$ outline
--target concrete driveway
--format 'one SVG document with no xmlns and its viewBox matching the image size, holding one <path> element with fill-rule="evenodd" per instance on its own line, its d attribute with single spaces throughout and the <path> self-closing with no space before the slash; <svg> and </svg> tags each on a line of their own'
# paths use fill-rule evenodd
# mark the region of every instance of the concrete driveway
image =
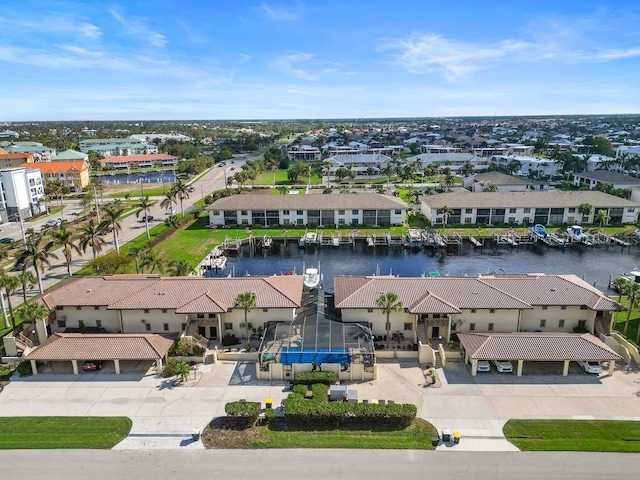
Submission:
<svg viewBox="0 0 640 480">
<path fill-rule="evenodd" d="M 456 446 L 440 445 L 439 449 L 497 451 L 516 449 L 502 437 L 502 427 L 509 418 L 568 418 L 625 419 L 640 420 L 640 374 L 638 370 L 619 369 L 613 377 L 588 375 L 580 372 L 564 377 L 557 375 L 526 375 L 519 377 L 494 372 L 473 377 L 462 362 L 450 362 L 448 371 L 437 370 L 442 385 L 437 389 L 426 385 L 423 372 L 418 362 L 407 360 L 392 360 L 378 364 L 378 380 L 367 382 L 352 382 L 349 386 L 358 390 L 359 399 L 382 399 L 415 404 L 419 415 L 438 427 L 461 432 L 462 441 Z M 12 405 L 11 414 L 17 416 L 72 415 L 121 415 L 133 419 L 132 433 L 115 449 L 201 449 L 203 444 L 191 440 L 192 428 L 203 429 L 213 417 L 224 415 L 224 404 L 242 399 L 263 402 L 270 397 L 277 406 L 288 394 L 284 382 L 258 382 L 255 378 L 255 365 L 251 363 L 222 361 L 216 364 L 200 365 L 185 384 L 177 387 L 150 371 L 116 375 L 108 370 L 77 375 L 47 373 L 25 379 L 15 378 L 2 393 L 3 403 Z"/>
</svg>

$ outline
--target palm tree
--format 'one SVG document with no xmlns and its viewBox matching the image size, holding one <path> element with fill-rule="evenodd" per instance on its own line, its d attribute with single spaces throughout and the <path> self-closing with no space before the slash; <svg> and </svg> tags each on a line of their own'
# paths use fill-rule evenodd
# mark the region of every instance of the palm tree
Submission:
<svg viewBox="0 0 640 480">
<path fill-rule="evenodd" d="M 587 203 L 583 203 L 579 205 L 578 210 L 578 211 L 581 215 L 581 219 L 580 223 L 582 224 L 585 216 L 590 216 L 593 210 L 593 206 L 591 204 Z"/>
<path fill-rule="evenodd" d="M 11 319 L 11 327 L 15 329 L 15 319 L 13 307 L 11 299 L 11 295 L 20 287 L 20 281 L 17 277 L 3 273 L 0 277 L 0 288 L 4 288 L 5 290 L 7 300 Z"/>
<path fill-rule="evenodd" d="M 623 333 L 626 337 L 630 321 L 631 313 L 634 307 L 636 301 L 640 296 L 640 284 L 633 282 L 627 282 L 630 283 L 626 286 L 625 293 L 629 300 L 629 306 L 626 319 L 624 328 Z"/>
<path fill-rule="evenodd" d="M 177 198 L 180 203 L 182 217 L 184 217 L 183 200 L 190 198 L 189 186 L 181 180 L 173 185 L 172 190 L 173 195 Z"/>
<path fill-rule="evenodd" d="M 23 297 L 23 303 L 27 303 L 27 289 L 32 288 L 36 281 L 36 277 L 29 271 L 23 269 L 17 276 L 21 284 L 22 291 Z"/>
<path fill-rule="evenodd" d="M 164 266 L 165 260 L 158 255 L 156 251 L 149 249 L 148 248 L 141 264 L 142 273 L 144 273 L 144 267 L 151 267 L 150 273 L 154 273 L 156 269 L 160 272 L 164 272 Z"/>
<path fill-rule="evenodd" d="M 96 224 L 95 219 L 90 219 L 88 223 L 81 227 L 78 234 L 78 246 L 84 253 L 90 245 L 93 254 L 93 258 L 96 258 L 97 253 L 101 252 L 106 243 L 102 236 L 103 231 L 102 225 Z"/>
<path fill-rule="evenodd" d="M 285 195 L 289 193 L 290 187 L 286 185 L 281 185 L 279 189 L 279 193 L 283 195 Z"/>
<path fill-rule="evenodd" d="M 23 249 L 18 254 L 17 263 L 23 263 L 25 271 L 30 265 L 34 269 L 37 279 L 40 293 L 43 294 L 44 292 L 41 275 L 44 271 L 45 266 L 50 267 L 50 258 L 58 259 L 57 255 L 51 251 L 54 246 L 53 242 L 47 240 L 42 236 L 35 236 L 25 243 Z"/>
<path fill-rule="evenodd" d="M 332 165 L 331 162 L 327 161 L 324 161 L 323 164 L 323 170 L 322 168 L 323 175 L 326 175 L 327 179 L 327 184 L 329 187 L 330 181 L 330 173 Z"/>
<path fill-rule="evenodd" d="M 245 326 L 247 345 L 249 342 L 249 333 L 248 312 L 257 306 L 256 295 L 254 292 L 247 291 L 239 294 L 235 299 L 234 308 L 240 308 L 244 310 L 244 319 L 245 317 L 244 326 Z"/>
<path fill-rule="evenodd" d="M 454 184 L 455 183 L 454 178 L 451 174 L 448 174 L 445 176 L 444 183 L 447 192 L 451 190 L 450 189 Z"/>
<path fill-rule="evenodd" d="M 148 215 L 153 205 L 148 195 L 140 197 L 136 206 L 137 210 L 136 213 L 136 217 L 139 217 L 139 214 L 144 212 L 144 218 L 147 237 L 150 241 L 149 225 L 148 220 Z"/>
<path fill-rule="evenodd" d="M 275 189 L 276 181 L 276 173 L 279 169 L 279 161 L 278 163 L 274 157 L 267 162 L 266 167 L 266 168 L 272 172 L 273 176 L 273 186 Z"/>
<path fill-rule="evenodd" d="M 438 213 L 443 216 L 443 230 L 446 229 L 447 224 L 450 217 L 453 213 L 453 209 L 445 205 L 442 208 L 438 209 Z"/>
<path fill-rule="evenodd" d="M 20 306 L 18 310 L 22 317 L 25 321 L 25 323 L 36 324 L 38 320 L 42 320 L 49 315 L 49 309 L 41 303 L 36 301 L 37 302 L 32 302 L 26 303 Z"/>
<path fill-rule="evenodd" d="M 497 184 L 493 183 L 489 183 L 483 188 L 483 192 L 498 192 L 499 190 L 499 188 Z"/>
<path fill-rule="evenodd" d="M 601 209 L 596 212 L 596 213 L 594 217 L 594 223 L 598 223 L 600 229 L 603 225 L 607 224 L 610 219 L 609 215 L 608 215 L 606 210 L 602 209 Z"/>
<path fill-rule="evenodd" d="M 109 226 L 112 230 L 116 252 L 120 253 L 119 252 L 118 232 L 122 232 L 122 228 L 121 221 L 123 220 L 124 210 L 121 208 L 107 207 L 105 210 L 105 215 L 106 217 L 103 223 L 106 228 L 102 228 L 102 231 L 108 230 Z"/>
<path fill-rule="evenodd" d="M 169 263 L 169 269 L 168 271 L 170 276 L 187 276 L 191 273 L 193 269 L 191 265 L 187 261 L 183 260 L 174 260 Z"/>
<path fill-rule="evenodd" d="M 143 246 L 141 247 L 133 247 L 129 250 L 128 255 L 133 258 L 136 271 L 136 273 L 141 273 L 141 265 L 144 260 L 148 248 Z"/>
<path fill-rule="evenodd" d="M 63 252 L 65 259 L 69 276 L 72 276 L 71 268 L 72 260 L 72 255 L 74 251 L 79 255 L 81 254 L 80 249 L 74 243 L 78 236 L 71 230 L 67 229 L 66 222 L 63 222 L 59 228 L 53 230 L 50 234 L 52 239 L 57 246 L 62 246 Z"/>
<path fill-rule="evenodd" d="M 177 203 L 176 198 L 174 194 L 172 193 L 167 193 L 163 199 L 160 204 L 160 207 L 171 212 L 170 214 L 173 215 L 173 205 Z"/>
<path fill-rule="evenodd" d="M 170 228 L 177 229 L 180 227 L 181 222 L 179 217 L 175 215 L 170 215 L 169 217 L 165 219 L 165 225 Z"/>
<path fill-rule="evenodd" d="M 312 172 L 311 164 L 305 163 L 300 166 L 300 174 L 306 176 L 308 176 L 308 184 L 310 187 L 310 179 Z"/>
<path fill-rule="evenodd" d="M 391 338 L 390 312 L 399 312 L 403 310 L 403 305 L 396 293 L 390 292 L 383 293 L 381 292 L 379 297 L 376 300 L 376 306 L 382 310 L 382 313 L 386 315 L 386 349 L 389 349 L 389 342 Z"/>
</svg>

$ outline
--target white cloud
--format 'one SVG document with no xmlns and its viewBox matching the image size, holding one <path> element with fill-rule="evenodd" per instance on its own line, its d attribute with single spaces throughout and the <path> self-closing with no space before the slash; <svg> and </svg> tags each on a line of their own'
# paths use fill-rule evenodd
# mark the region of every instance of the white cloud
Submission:
<svg viewBox="0 0 640 480">
<path fill-rule="evenodd" d="M 293 8 L 282 6 L 271 5 L 266 3 L 263 3 L 256 7 L 256 10 L 262 15 L 273 21 L 288 22 L 292 22 L 300 20 L 302 16 L 301 8 L 299 4 Z"/>
<path fill-rule="evenodd" d="M 310 61 L 314 58 L 314 55 L 309 53 L 296 53 L 294 54 L 284 55 L 276 59 L 271 65 L 283 73 L 298 79 L 315 82 L 319 80 L 319 75 L 303 68 L 302 69 L 302 64 L 308 65 Z"/>
<path fill-rule="evenodd" d="M 109 12 L 112 16 L 122 27 L 124 32 L 128 35 L 143 39 L 152 46 L 161 47 L 165 46 L 168 42 L 165 36 L 153 30 L 146 24 L 147 20 L 141 17 L 123 15 L 115 9 L 109 9 Z"/>
<path fill-rule="evenodd" d="M 87 38 L 98 38 L 103 34 L 99 27 L 89 23 L 83 23 L 78 26 L 79 31 Z"/>
</svg>

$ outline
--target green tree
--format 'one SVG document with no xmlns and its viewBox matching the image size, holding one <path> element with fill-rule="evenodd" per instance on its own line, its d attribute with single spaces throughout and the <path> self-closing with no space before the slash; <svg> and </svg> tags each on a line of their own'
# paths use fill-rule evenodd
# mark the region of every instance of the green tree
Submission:
<svg viewBox="0 0 640 480">
<path fill-rule="evenodd" d="M 23 248 L 18 254 L 17 259 L 17 263 L 24 263 L 23 271 L 30 267 L 34 269 L 37 279 L 40 293 L 43 294 L 44 292 L 41 275 L 44 271 L 45 266 L 50 268 L 50 258 L 58 259 L 57 255 L 53 253 L 54 243 L 39 235 L 29 240 L 24 244 Z"/>
<path fill-rule="evenodd" d="M 77 236 L 73 231 L 68 229 L 66 222 L 62 222 L 60 228 L 52 229 L 50 236 L 57 246 L 61 246 L 67 267 L 68 275 L 72 276 L 71 268 L 73 257 L 73 252 L 76 252 L 80 256 L 81 252 L 74 242 L 77 240 Z"/>
<path fill-rule="evenodd" d="M 6 294 L 11 320 L 11 327 L 15 329 L 15 316 L 12 303 L 11 297 L 14 292 L 20 287 L 20 281 L 17 277 L 3 273 L 0 276 L 0 287 L 4 289 Z"/>
<path fill-rule="evenodd" d="M 17 310 L 22 317 L 26 324 L 27 323 L 36 325 L 38 320 L 42 320 L 49 315 L 49 309 L 43 304 L 37 301 L 33 301 L 21 305 Z"/>
<path fill-rule="evenodd" d="M 175 366 L 176 377 L 180 378 L 181 382 L 185 382 L 187 381 L 191 371 L 191 368 L 189 364 L 185 362 L 178 362 Z"/>
<path fill-rule="evenodd" d="M 131 265 L 131 257 L 125 254 L 113 250 L 104 255 L 100 255 L 88 261 L 87 266 L 93 270 L 96 275 L 111 275 L 121 273 L 128 273 Z"/>
<path fill-rule="evenodd" d="M 150 267 L 150 273 L 154 273 L 157 269 L 161 274 L 164 270 L 165 261 L 157 252 L 151 249 L 147 249 L 144 257 L 141 264 L 141 270 L 144 274 L 144 267 Z"/>
<path fill-rule="evenodd" d="M 596 212 L 594 219 L 594 223 L 598 223 L 600 229 L 603 225 L 607 224 L 610 219 L 609 215 L 608 215 L 606 210 L 602 209 L 601 209 Z"/>
<path fill-rule="evenodd" d="M 168 272 L 170 276 L 188 276 L 193 270 L 192 266 L 188 262 L 184 260 L 174 260 L 169 263 L 169 267 Z"/>
<path fill-rule="evenodd" d="M 612 283 L 612 288 L 617 291 L 619 296 L 618 301 L 619 302 L 621 302 L 623 294 L 624 295 L 625 295 L 627 290 L 630 283 L 630 281 L 623 277 L 617 277 Z"/>
<path fill-rule="evenodd" d="M 578 210 L 578 211 L 581 215 L 581 223 L 580 221 L 581 225 L 583 221 L 585 216 L 590 216 L 593 210 L 593 206 L 591 204 L 587 203 L 583 203 L 579 205 Z"/>
<path fill-rule="evenodd" d="M 386 332 L 386 349 L 389 349 L 389 344 L 391 337 L 391 332 L 390 316 L 391 312 L 399 312 L 403 310 L 403 305 L 396 293 L 390 292 L 382 293 L 382 291 L 376 301 L 376 306 L 381 309 L 383 314 L 386 315 L 386 322 L 385 326 Z"/>
<path fill-rule="evenodd" d="M 78 246 L 84 252 L 86 252 L 87 248 L 91 247 L 93 255 L 94 259 L 97 254 L 101 252 L 106 243 L 102 236 L 104 231 L 102 225 L 98 225 L 92 218 L 86 224 L 79 229 L 78 236 Z"/>
<path fill-rule="evenodd" d="M 143 214 L 146 231 L 147 239 L 150 240 L 149 223 L 149 213 L 153 205 L 153 203 L 148 195 L 140 197 L 136 206 L 136 217 L 138 218 L 141 212 Z"/>
<path fill-rule="evenodd" d="M 636 302 L 640 296 L 640 284 L 633 282 L 629 282 L 625 290 L 625 294 L 627 295 L 629 302 L 629 306 L 623 331 L 623 334 L 626 336 L 628 332 L 631 314 Z"/>
<path fill-rule="evenodd" d="M 21 284 L 22 291 L 23 297 L 23 303 L 27 303 L 27 289 L 32 288 L 37 281 L 36 277 L 31 272 L 27 270 L 22 270 L 17 276 Z"/>
<path fill-rule="evenodd" d="M 190 191 L 189 193 L 190 186 L 183 181 L 179 181 L 173 185 L 172 189 L 172 193 L 176 199 L 180 202 L 181 214 L 183 218 L 184 216 L 183 201 L 190 198 Z"/>
<path fill-rule="evenodd" d="M 443 217 L 443 229 L 446 229 L 447 224 L 450 217 L 453 213 L 453 209 L 445 205 L 442 208 L 438 209 L 438 213 L 442 215 Z"/>
<path fill-rule="evenodd" d="M 143 246 L 141 247 L 133 247 L 129 249 L 128 255 L 133 259 L 135 268 L 137 274 L 141 273 L 141 265 L 145 258 L 148 247 Z"/>
<path fill-rule="evenodd" d="M 117 253 L 119 250 L 118 233 L 122 231 L 122 225 L 121 223 L 124 218 L 124 209 L 121 208 L 107 207 L 104 212 L 105 216 L 105 219 L 102 226 L 102 232 L 106 231 L 110 228 L 112 229 L 114 244 Z"/>
<path fill-rule="evenodd" d="M 178 229 L 181 225 L 181 221 L 179 217 L 175 215 L 170 215 L 169 217 L 165 219 L 165 225 L 170 228 L 174 229 Z"/>
<path fill-rule="evenodd" d="M 246 339 L 248 345 L 250 338 L 249 332 L 248 312 L 253 309 L 257 307 L 257 300 L 255 292 L 245 291 L 247 292 L 240 293 L 236 298 L 234 304 L 234 308 L 240 308 L 244 310 L 244 324 L 246 335 Z"/>
</svg>

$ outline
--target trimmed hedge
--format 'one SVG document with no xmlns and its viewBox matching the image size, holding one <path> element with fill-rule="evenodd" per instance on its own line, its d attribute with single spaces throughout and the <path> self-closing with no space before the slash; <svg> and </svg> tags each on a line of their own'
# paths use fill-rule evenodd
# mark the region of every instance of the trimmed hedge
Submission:
<svg viewBox="0 0 640 480">
<path fill-rule="evenodd" d="M 274 422 L 276 418 L 276 410 L 272 408 L 267 408 L 269 409 L 265 409 L 265 421 L 270 424 Z"/>
<path fill-rule="evenodd" d="M 256 424 L 258 419 L 261 407 L 261 403 L 257 402 L 230 402 L 225 405 L 225 412 L 229 418 L 233 419 L 234 422 L 238 428 L 249 428 Z"/>
<path fill-rule="evenodd" d="M 357 427 L 371 428 L 373 426 L 387 428 L 407 428 L 417 416 L 417 406 L 410 404 L 393 404 L 389 405 L 340 402 L 333 402 L 311 401 L 305 400 L 303 396 L 293 392 L 288 397 L 284 406 L 285 421 L 293 426 L 307 428 L 329 427 L 333 428 L 342 427 L 350 428 Z"/>
<path fill-rule="evenodd" d="M 329 400 L 328 396 L 329 392 L 329 386 L 324 384 L 316 383 L 318 384 L 313 384 L 311 388 L 313 397 L 312 397 L 314 401 L 321 402 L 328 402 Z"/>
<path fill-rule="evenodd" d="M 308 390 L 308 386 L 305 384 L 299 384 L 294 386 L 292 390 L 295 393 L 302 395 L 303 397 L 307 395 Z"/>
<path fill-rule="evenodd" d="M 294 384 L 301 384 L 310 386 L 314 384 L 319 384 L 332 385 L 336 383 L 337 379 L 337 374 L 334 372 L 303 372 L 295 375 Z"/>
</svg>

